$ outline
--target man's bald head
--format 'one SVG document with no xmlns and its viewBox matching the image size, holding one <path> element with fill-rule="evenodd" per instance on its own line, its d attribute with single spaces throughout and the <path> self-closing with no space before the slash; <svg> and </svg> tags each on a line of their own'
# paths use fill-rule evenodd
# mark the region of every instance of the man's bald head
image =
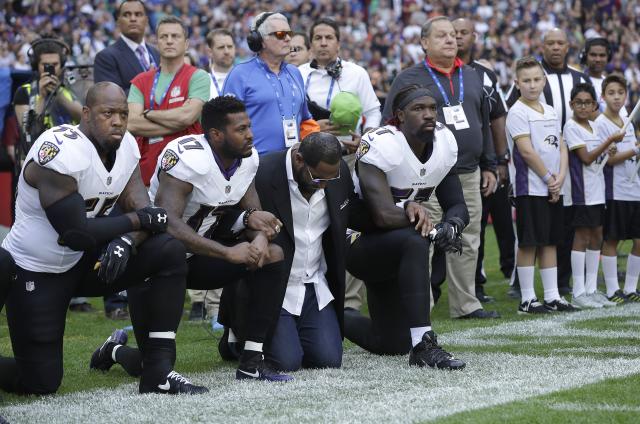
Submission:
<svg viewBox="0 0 640 424">
<path fill-rule="evenodd" d="M 569 48 L 568 38 L 566 32 L 558 28 L 553 28 L 545 33 L 543 37 L 543 57 L 545 62 L 553 68 L 559 70 L 564 68 Z"/>
<path fill-rule="evenodd" d="M 116 101 L 121 99 L 126 103 L 126 95 L 121 87 L 114 83 L 108 81 L 105 81 L 94 84 L 88 91 L 86 96 L 85 105 L 90 108 L 96 106 L 99 102 Z"/>
</svg>

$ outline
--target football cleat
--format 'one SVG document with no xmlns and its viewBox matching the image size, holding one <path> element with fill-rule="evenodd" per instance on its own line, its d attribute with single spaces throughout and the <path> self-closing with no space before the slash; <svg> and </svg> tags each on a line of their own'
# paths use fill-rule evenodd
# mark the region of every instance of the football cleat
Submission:
<svg viewBox="0 0 640 424">
<path fill-rule="evenodd" d="M 456 370 L 462 369 L 466 366 L 465 362 L 457 359 L 437 344 L 437 337 L 433 331 L 426 331 L 422 338 L 422 341 L 412 348 L 409 355 L 409 365 L 414 366 L 423 367 L 428 366 L 434 368 Z"/>
<path fill-rule="evenodd" d="M 629 301 L 628 297 L 624 294 L 622 290 L 618 289 L 612 296 L 607 296 L 608 300 L 617 304 L 624 304 L 629 303 Z"/>
<path fill-rule="evenodd" d="M 581 295 L 573 298 L 571 303 L 575 306 L 585 309 L 591 309 L 602 308 L 603 306 L 602 304 L 596 301 L 585 293 Z"/>
<path fill-rule="evenodd" d="M 116 329 L 107 339 L 100 348 L 97 349 L 92 355 L 90 362 L 90 368 L 107 372 L 116 362 L 112 359 L 112 354 L 113 348 L 117 345 L 126 345 L 128 338 L 127 333 L 121 329 Z"/>
<path fill-rule="evenodd" d="M 542 314 L 549 313 L 549 310 L 542 305 L 536 298 L 529 300 L 521 303 L 518 308 L 518 314 Z"/>
<path fill-rule="evenodd" d="M 151 385 L 145 383 L 143 378 L 140 380 L 139 393 L 143 394 L 148 393 L 174 394 L 187 394 L 192 395 L 203 394 L 210 391 L 204 386 L 196 386 L 187 379 L 175 371 L 171 371 L 167 376 L 165 382 L 159 384 Z"/>
<path fill-rule="evenodd" d="M 291 381 L 295 378 L 289 375 L 279 373 L 273 370 L 265 363 L 263 355 L 259 353 L 249 360 L 241 361 L 236 371 L 236 380 L 257 380 L 273 382 L 284 382 Z"/>
<path fill-rule="evenodd" d="M 550 302 L 544 301 L 544 307 L 548 310 L 552 312 L 575 312 L 580 310 L 580 308 L 575 306 L 568 302 L 561 296 L 559 299 L 554 300 Z"/>
<path fill-rule="evenodd" d="M 586 295 L 589 297 L 594 301 L 598 303 L 599 303 L 605 307 L 614 307 L 618 305 L 617 303 L 609 301 L 607 297 L 601 292 L 599 291 L 594 291 L 596 292 Z"/>
<path fill-rule="evenodd" d="M 636 291 L 629 293 L 625 293 L 625 294 L 630 302 L 640 302 L 640 293 L 637 291 Z"/>
</svg>

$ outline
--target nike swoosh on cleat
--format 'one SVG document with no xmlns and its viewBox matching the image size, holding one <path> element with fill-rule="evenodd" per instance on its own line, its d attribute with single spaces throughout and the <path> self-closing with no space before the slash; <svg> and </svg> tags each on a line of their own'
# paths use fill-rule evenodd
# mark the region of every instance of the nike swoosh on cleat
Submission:
<svg viewBox="0 0 640 424">
<path fill-rule="evenodd" d="M 244 374 L 253 378 L 259 378 L 260 375 L 257 369 L 254 373 L 252 373 L 239 369 L 237 370 Z"/>
<path fill-rule="evenodd" d="M 170 389 L 170 384 L 168 380 L 163 384 L 158 385 L 158 388 L 162 390 L 167 391 Z"/>
</svg>

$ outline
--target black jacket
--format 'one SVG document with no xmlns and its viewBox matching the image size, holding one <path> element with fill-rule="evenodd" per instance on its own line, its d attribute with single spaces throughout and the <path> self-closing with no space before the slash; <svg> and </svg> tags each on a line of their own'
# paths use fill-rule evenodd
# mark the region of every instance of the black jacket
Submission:
<svg viewBox="0 0 640 424">
<path fill-rule="evenodd" d="M 116 83 L 128 94 L 132 79 L 140 73 L 145 71 L 134 52 L 129 47 L 123 39 L 119 38 L 116 42 L 101 51 L 96 55 L 94 65 L 94 82 L 109 81 Z M 148 44 L 145 45 L 157 68 L 160 62 L 158 50 Z"/>
<path fill-rule="evenodd" d="M 346 256 L 346 231 L 347 227 L 357 230 L 364 230 L 372 228 L 372 221 L 366 205 L 354 192 L 354 187 L 348 167 L 345 162 L 341 160 L 340 179 L 328 183 L 325 192 L 330 221 L 329 227 L 323 235 L 323 249 L 327 266 L 326 278 L 331 292 L 334 298 L 334 305 L 341 330 L 343 330 L 343 317 L 345 286 Z M 274 242 L 284 250 L 287 280 L 291 269 L 295 248 L 294 233 L 290 194 L 286 168 L 286 150 L 265 155 L 260 158 L 260 163 L 255 180 L 262 208 L 276 215 L 283 222 L 284 227 Z"/>
</svg>

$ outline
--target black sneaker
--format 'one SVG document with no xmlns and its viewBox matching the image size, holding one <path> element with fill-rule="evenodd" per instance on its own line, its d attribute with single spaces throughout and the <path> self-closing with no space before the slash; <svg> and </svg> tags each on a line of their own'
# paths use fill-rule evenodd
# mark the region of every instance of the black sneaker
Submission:
<svg viewBox="0 0 640 424">
<path fill-rule="evenodd" d="M 544 301 L 544 307 L 548 310 L 552 312 L 575 312 L 580 310 L 580 308 L 575 306 L 568 302 L 562 297 L 559 298 L 550 302 Z"/>
<path fill-rule="evenodd" d="M 484 288 L 482 285 L 476 285 L 475 294 L 476 298 L 482 303 L 491 303 L 495 301 L 495 298 L 486 294 L 485 295 Z"/>
<path fill-rule="evenodd" d="M 140 381 L 139 390 L 140 394 L 149 393 L 174 394 L 187 394 L 191 395 L 202 394 L 209 392 L 207 388 L 203 386 L 198 386 L 193 384 L 187 379 L 175 371 L 171 371 L 167 376 L 165 382 L 157 385 L 146 385 L 142 377 Z"/>
<path fill-rule="evenodd" d="M 611 296 L 607 296 L 607 299 L 612 302 L 619 304 L 625 304 L 630 302 L 630 301 L 627 295 L 625 295 L 623 291 L 619 289 Z"/>
<path fill-rule="evenodd" d="M 90 369 L 95 369 L 107 372 L 115 363 L 112 358 L 112 354 L 113 348 L 117 345 L 126 345 L 128 338 L 127 333 L 121 329 L 116 329 L 107 339 L 100 348 L 97 349 L 92 355 L 90 362 Z"/>
<path fill-rule="evenodd" d="M 258 352 L 247 360 L 242 360 L 236 371 L 236 380 L 242 380 L 247 379 L 274 382 L 283 382 L 292 381 L 294 378 L 290 375 L 278 373 L 270 368 L 265 362 L 263 354 Z"/>
<path fill-rule="evenodd" d="M 205 312 L 204 303 L 202 302 L 193 302 L 191 305 L 191 309 L 188 320 L 191 321 L 200 321 L 204 319 L 205 317 Z"/>
<path fill-rule="evenodd" d="M 512 299 L 521 299 L 521 292 L 519 287 L 514 286 L 510 286 L 510 287 L 507 292 L 507 296 Z"/>
<path fill-rule="evenodd" d="M 536 298 L 529 300 L 524 302 L 519 305 L 518 310 L 518 314 L 544 314 L 549 313 L 549 310 L 542 305 Z"/>
<path fill-rule="evenodd" d="M 433 331 L 426 331 L 422 338 L 422 341 L 412 348 L 409 355 L 409 364 L 413 366 L 425 367 L 427 365 L 433 368 L 456 370 L 462 369 L 466 366 L 465 362 L 455 358 L 443 349 L 437 343 L 437 337 Z"/>
<path fill-rule="evenodd" d="M 625 293 L 625 295 L 630 302 L 640 302 L 640 292 L 636 291 L 629 293 Z"/>
</svg>

